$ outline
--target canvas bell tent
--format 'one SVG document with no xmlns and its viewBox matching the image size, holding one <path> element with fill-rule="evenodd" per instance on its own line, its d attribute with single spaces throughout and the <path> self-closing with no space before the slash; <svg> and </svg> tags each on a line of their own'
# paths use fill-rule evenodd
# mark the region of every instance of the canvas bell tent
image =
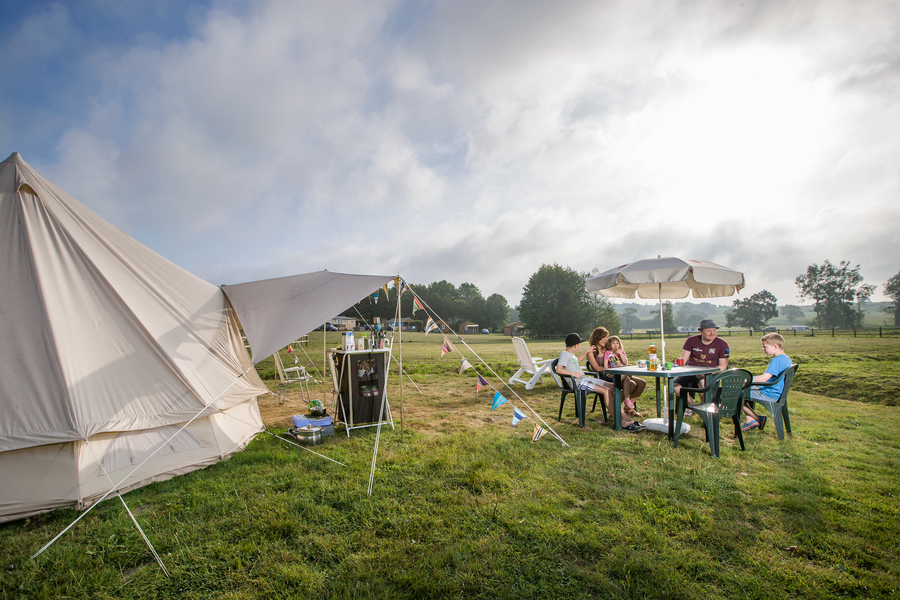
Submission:
<svg viewBox="0 0 900 600">
<path fill-rule="evenodd" d="M 263 428 L 255 397 L 267 391 L 253 368 L 241 338 L 237 319 L 222 290 L 194 276 L 130 238 L 42 177 L 14 153 L 0 165 L 0 452 L 0 523 L 62 506 L 85 506 L 99 498 L 156 450 L 156 454 L 118 488 L 123 491 L 207 466 L 241 449 Z M 160 449 L 179 428 L 203 410 L 202 415 Z"/>
<path fill-rule="evenodd" d="M 394 276 L 351 275 L 323 271 L 221 287 L 207 283 L 133 240 L 39 175 L 14 152 L 0 167 L 0 441 L 0 523 L 64 506 L 88 506 L 115 487 L 122 492 L 210 465 L 243 448 L 263 428 L 256 397 L 268 391 L 252 365 L 393 280 Z M 251 347 L 252 361 L 240 337 L 241 326 Z"/>
</svg>

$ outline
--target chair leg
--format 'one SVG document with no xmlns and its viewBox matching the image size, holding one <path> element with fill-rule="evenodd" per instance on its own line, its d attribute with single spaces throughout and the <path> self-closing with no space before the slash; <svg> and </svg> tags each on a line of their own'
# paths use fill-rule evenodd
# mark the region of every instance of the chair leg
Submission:
<svg viewBox="0 0 900 600">
<path fill-rule="evenodd" d="M 720 434 L 719 418 L 717 416 L 710 418 L 709 428 L 710 432 L 709 436 L 711 440 L 711 452 L 713 457 L 719 458 Z"/>
<path fill-rule="evenodd" d="M 677 412 L 677 416 L 676 425 L 674 431 L 673 443 L 673 447 L 677 448 L 679 438 L 681 434 L 683 420 L 684 414 L 684 408 L 683 403 L 676 403 Z"/>
<path fill-rule="evenodd" d="M 785 425 L 783 421 L 783 415 L 782 406 L 778 403 L 759 402 L 763 404 L 770 414 L 774 422 L 777 436 L 779 440 L 784 440 Z"/>
<path fill-rule="evenodd" d="M 567 393 L 568 392 L 564 391 L 561 394 L 561 398 L 559 410 L 558 421 L 560 421 L 564 405 L 565 399 Z"/>
<path fill-rule="evenodd" d="M 789 417 L 789 413 L 786 398 L 781 404 L 781 412 L 783 420 L 784 426 L 784 430 L 788 433 L 786 434 L 792 435 Z"/>
<path fill-rule="evenodd" d="M 735 432 L 735 436 L 739 441 L 741 450 L 745 452 L 745 445 L 742 433 L 741 424 L 741 410 L 732 417 Z"/>
</svg>

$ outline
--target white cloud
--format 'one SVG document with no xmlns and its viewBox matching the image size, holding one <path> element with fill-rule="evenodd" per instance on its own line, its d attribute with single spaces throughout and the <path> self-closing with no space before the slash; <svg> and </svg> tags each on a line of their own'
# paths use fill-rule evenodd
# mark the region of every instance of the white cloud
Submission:
<svg viewBox="0 0 900 600">
<path fill-rule="evenodd" d="M 427 5 L 369 2 L 298 3 L 285 0 L 250 5 L 217 3 L 206 14 L 192 15 L 192 33 L 160 44 L 164 30 L 119 49 L 91 39 L 89 54 L 77 57 L 91 109 L 52 140 L 59 156 L 50 168 L 61 186 L 161 253 L 217 284 L 318 269 L 403 274 L 409 281 L 471 281 L 485 293 L 501 292 L 515 305 L 523 285 L 542 263 L 556 262 L 587 272 L 658 254 L 706 259 L 745 271 L 749 294 L 765 288 L 784 300 L 797 294 L 792 280 L 812 262 L 849 260 L 861 264 L 868 281 L 880 284 L 896 272 L 900 146 L 898 8 L 891 2 L 686 3 L 492 2 L 440 1 Z M 39 56 L 56 57 L 73 39 L 84 35 L 58 6 L 28 18 Z M 84 175 L 99 166 L 102 176 Z"/>
</svg>

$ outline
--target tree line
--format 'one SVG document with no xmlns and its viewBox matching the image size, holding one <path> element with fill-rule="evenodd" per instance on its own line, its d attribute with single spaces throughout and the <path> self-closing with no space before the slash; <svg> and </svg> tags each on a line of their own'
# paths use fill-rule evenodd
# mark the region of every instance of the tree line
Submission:
<svg viewBox="0 0 900 600">
<path fill-rule="evenodd" d="M 462 323 L 468 321 L 476 323 L 479 327 L 495 331 L 501 330 L 506 325 L 510 310 L 506 298 L 497 292 L 485 298 L 477 286 L 466 281 L 457 287 L 445 280 L 425 285 L 421 284 L 410 284 L 410 286 L 439 319 L 444 320 L 454 331 Z M 344 316 L 355 317 L 362 316 L 368 323 L 373 323 L 375 317 L 380 317 L 384 322 L 396 317 L 397 303 L 397 287 L 388 287 L 387 299 L 383 290 L 378 294 L 377 300 L 374 294 L 363 300 L 344 312 Z M 403 318 L 411 317 L 425 321 L 423 313 L 413 314 L 413 295 L 405 292 L 402 297 L 401 312 Z"/>
<path fill-rule="evenodd" d="M 804 273 L 796 277 L 799 298 L 812 300 L 815 316 L 812 325 L 819 328 L 861 328 L 866 314 L 862 307 L 877 290 L 877 286 L 865 283 L 859 265 L 853 266 L 846 260 L 836 265 L 826 259 L 821 265 L 811 264 Z M 727 327 L 735 326 L 762 329 L 769 319 L 778 316 L 777 299 L 765 289 L 745 299 L 733 301 L 733 310 L 727 315 Z M 894 325 L 900 325 L 900 271 L 884 284 L 885 295 L 892 299 L 893 304 L 881 310 L 894 316 Z M 802 317 L 802 310 L 798 307 L 790 305 L 784 307 L 785 315 L 791 321 Z"/>
<path fill-rule="evenodd" d="M 591 275 L 555 264 L 544 264 L 533 274 L 524 288 L 518 311 L 520 319 L 533 336 L 556 335 L 578 332 L 585 334 L 598 325 L 604 326 L 614 334 L 620 332 L 621 324 L 611 301 L 586 291 L 584 282 Z M 865 283 L 859 265 L 853 266 L 846 260 L 835 265 L 826 259 L 822 265 L 813 264 L 795 280 L 800 298 L 812 300 L 815 313 L 814 326 L 821 328 L 846 328 L 861 327 L 865 314 L 863 306 L 877 289 L 875 285 Z M 777 298 L 765 289 L 745 299 L 734 300 L 731 309 L 726 315 L 726 327 L 763 329 L 769 320 L 779 315 Z M 676 313 L 671 302 L 665 302 L 662 308 L 665 331 L 674 331 L 677 323 L 696 326 L 705 316 L 682 309 Z M 894 303 L 881 310 L 894 315 L 894 325 L 900 325 L 900 271 L 884 285 L 884 292 Z M 623 310 L 623 319 L 627 328 L 659 328 L 659 309 L 652 312 L 649 319 L 638 319 L 636 309 L 630 307 Z M 797 305 L 785 305 L 780 309 L 791 324 L 804 318 L 804 311 Z"/>
</svg>

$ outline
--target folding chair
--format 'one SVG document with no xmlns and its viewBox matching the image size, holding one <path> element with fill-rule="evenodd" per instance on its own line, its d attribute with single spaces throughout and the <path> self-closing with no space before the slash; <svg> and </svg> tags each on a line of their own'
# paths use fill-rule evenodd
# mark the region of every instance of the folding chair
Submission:
<svg viewBox="0 0 900 600">
<path fill-rule="evenodd" d="M 536 384 L 540 382 L 542 375 L 550 373 L 556 379 L 555 375 L 550 368 L 550 364 L 553 359 L 543 360 L 539 357 L 532 357 L 524 340 L 518 337 L 512 337 L 513 345 L 520 368 L 507 382 L 511 386 L 515 383 L 520 383 L 525 385 L 526 390 L 532 390 Z M 526 380 L 519 378 L 524 374 L 532 375 L 530 379 Z"/>
<path fill-rule="evenodd" d="M 276 351 L 274 356 L 280 382 L 276 385 L 279 389 L 279 404 L 283 404 L 286 396 L 286 387 L 296 383 L 300 384 L 301 397 L 304 397 L 304 385 L 305 387 L 305 397 L 308 405 L 310 398 L 310 394 L 308 386 L 308 382 L 311 376 L 306 373 L 305 367 L 301 366 L 296 366 L 285 368 L 280 355 L 280 351 Z"/>
</svg>

